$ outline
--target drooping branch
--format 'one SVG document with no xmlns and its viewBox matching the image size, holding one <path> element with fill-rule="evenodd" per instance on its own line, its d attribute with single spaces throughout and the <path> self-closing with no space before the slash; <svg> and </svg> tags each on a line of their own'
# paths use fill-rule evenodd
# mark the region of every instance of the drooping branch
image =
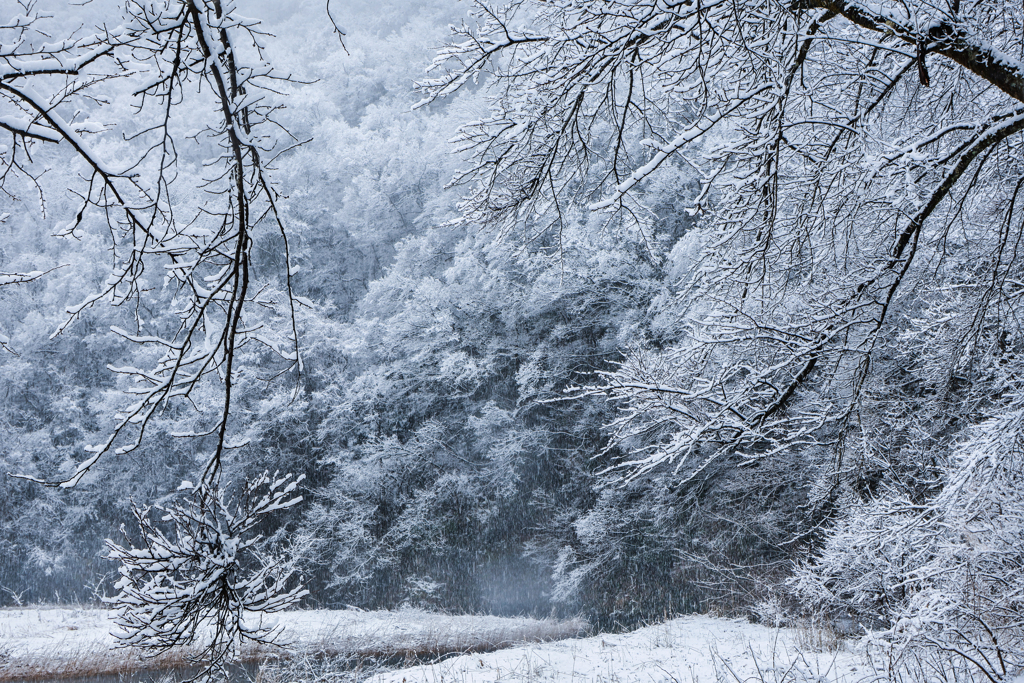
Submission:
<svg viewBox="0 0 1024 683">
<path fill-rule="evenodd" d="M 219 374 L 221 404 L 212 425 L 189 435 L 214 438 L 206 479 L 215 482 L 230 437 L 240 349 L 251 341 L 261 342 L 293 367 L 301 365 L 288 254 L 284 255 L 290 323 L 281 344 L 250 321 L 254 308 L 264 304 L 251 294 L 253 232 L 266 220 L 283 234 L 285 229 L 261 154 L 277 152 L 273 106 L 264 103 L 259 79 L 276 76 L 266 63 L 253 68 L 238 62 L 232 40 L 250 37 L 259 52 L 257 22 L 234 16 L 234 5 L 214 0 L 183 0 L 161 6 L 128 2 L 120 28 L 64 47 L 74 56 L 7 60 L 8 70 L 0 72 L 0 96 L 30 115 L 25 125 L 15 126 L 10 118 L 0 118 L 24 138 L 43 136 L 67 143 L 91 171 L 90 185 L 75 220 L 63 233 L 74 233 L 90 206 L 103 212 L 111 230 L 116 265 L 104 286 L 68 310 L 69 318 L 54 334 L 64 331 L 85 309 L 108 297 L 116 305 L 140 300 L 145 290 L 144 273 L 155 262 L 179 288 L 178 329 L 168 336 L 112 329 L 126 341 L 159 349 L 163 356 L 153 368 L 113 367 L 112 371 L 128 376 L 138 385 L 127 391 L 136 399 L 116 415 L 116 423 L 100 443 L 86 448 L 90 454 L 71 474 L 45 484 L 66 487 L 77 485 L 106 452 L 127 453 L 139 446 L 156 411 L 177 401 L 189 402 L 199 384 Z M 158 120 L 130 138 L 156 137 L 156 141 L 125 169 L 112 169 L 57 111 L 80 92 L 114 78 L 138 78 L 137 112 L 153 110 Z M 214 105 L 214 114 L 197 135 L 221 147 L 222 153 L 202 163 L 210 173 L 200 187 L 207 199 L 182 223 L 170 201 L 178 158 L 171 122 L 185 102 L 198 99 L 203 111 Z M 41 74 L 52 75 L 59 66 L 73 82 L 49 97 L 35 90 Z M 132 55 L 135 71 L 129 71 L 124 60 L 112 60 L 99 75 L 84 76 L 82 69 L 116 52 Z M 152 64 L 148 73 L 136 65 Z"/>
</svg>

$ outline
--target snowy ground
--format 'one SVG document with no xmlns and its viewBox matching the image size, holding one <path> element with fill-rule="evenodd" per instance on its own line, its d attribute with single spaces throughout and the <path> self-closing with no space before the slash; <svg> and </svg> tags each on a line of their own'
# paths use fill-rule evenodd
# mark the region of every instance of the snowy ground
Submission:
<svg viewBox="0 0 1024 683">
<path fill-rule="evenodd" d="M 773 629 L 736 620 L 690 615 L 625 634 L 612 634 L 519 646 L 485 654 L 467 654 L 432 664 L 378 674 L 365 683 L 668 683 L 764 682 L 825 683 L 835 681 L 853 683 L 877 678 L 865 664 L 864 656 L 850 649 L 840 648 L 839 652 L 816 652 L 801 643 L 808 634 L 791 629 Z"/>
<path fill-rule="evenodd" d="M 358 683 L 880 683 L 891 680 L 918 681 L 935 678 L 925 672 L 884 671 L 884 660 L 876 670 L 861 647 L 851 642 L 823 642 L 806 629 L 773 629 L 739 620 L 697 616 L 682 617 L 629 633 L 575 637 L 585 625 L 581 622 L 502 618 L 483 616 L 446 616 L 419 611 L 369 612 L 351 611 L 299 611 L 279 615 L 285 638 L 294 653 L 318 655 L 410 656 L 431 653 L 461 653 L 434 663 L 359 675 Z M 39 680 L 126 672 L 154 665 L 113 647 L 112 625 L 106 612 L 92 609 L 0 609 L 0 681 Z M 256 679 L 271 683 L 323 683 L 352 679 L 315 673 L 316 662 L 333 661 L 301 656 L 266 670 Z M 166 667 L 182 663 L 180 655 L 160 663 Z M 1024 683 L 1023 677 L 1012 679 L 1013 683 Z"/>
<path fill-rule="evenodd" d="M 285 628 L 278 642 L 299 653 L 342 655 L 384 655 L 495 649 L 526 641 L 550 640 L 578 634 L 586 625 L 579 621 L 560 621 L 484 616 L 447 616 L 415 610 L 380 612 L 310 610 L 283 613 L 274 617 Z M 154 665 L 126 651 L 112 649 L 118 640 L 110 633 L 115 629 L 108 612 L 95 609 L 49 608 L 0 609 L 0 681 L 42 677 L 113 673 Z M 180 663 L 183 653 L 175 653 L 157 664 L 165 666 Z"/>
</svg>

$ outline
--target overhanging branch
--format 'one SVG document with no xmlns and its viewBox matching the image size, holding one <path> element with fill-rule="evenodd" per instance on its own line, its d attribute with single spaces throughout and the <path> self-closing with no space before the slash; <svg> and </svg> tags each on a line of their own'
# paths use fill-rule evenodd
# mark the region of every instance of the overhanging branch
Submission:
<svg viewBox="0 0 1024 683">
<path fill-rule="evenodd" d="M 976 38 L 962 28 L 945 21 L 930 23 L 925 31 L 917 30 L 898 21 L 896 17 L 882 11 L 870 9 L 858 3 L 845 0 L 797 0 L 790 5 L 793 10 L 823 9 L 840 15 L 856 25 L 878 33 L 890 33 L 913 46 L 926 45 L 929 52 L 941 54 L 987 81 L 1018 101 L 1024 102 L 1024 73 L 1018 61 L 1002 53 L 984 41 Z"/>
</svg>

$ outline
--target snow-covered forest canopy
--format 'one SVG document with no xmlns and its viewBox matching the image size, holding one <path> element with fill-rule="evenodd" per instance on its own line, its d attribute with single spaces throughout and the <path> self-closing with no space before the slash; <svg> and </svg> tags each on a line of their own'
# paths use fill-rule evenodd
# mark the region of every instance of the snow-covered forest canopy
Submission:
<svg viewBox="0 0 1024 683">
<path fill-rule="evenodd" d="M 598 624 L 630 624 L 677 612 L 720 610 L 774 623 L 814 615 L 957 656 L 996 678 L 1024 664 L 1024 257 L 1024 10 L 1019 2 L 804 0 L 518 0 L 506 5 L 452 0 L 296 1 L 180 0 L 71 2 L 8 2 L 0 19 L 0 469 L 12 475 L 0 481 L 0 604 L 120 596 L 125 624 L 154 608 L 154 585 L 203 583 L 182 567 L 220 552 L 251 575 L 249 592 L 229 597 L 246 608 L 279 609 L 297 600 L 321 606 L 422 607 L 464 612 L 583 614 Z M 225 520 L 231 539 L 203 535 L 207 519 Z"/>
</svg>

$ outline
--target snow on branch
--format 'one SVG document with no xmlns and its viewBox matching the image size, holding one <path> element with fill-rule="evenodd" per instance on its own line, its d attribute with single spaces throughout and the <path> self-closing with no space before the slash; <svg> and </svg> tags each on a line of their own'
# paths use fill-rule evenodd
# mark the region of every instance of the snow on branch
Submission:
<svg viewBox="0 0 1024 683">
<path fill-rule="evenodd" d="M 700 219 L 691 231 L 700 245 L 677 285 L 673 314 L 680 334 L 649 349 L 630 347 L 622 364 L 572 395 L 600 394 L 615 400 L 623 411 L 608 427 L 614 445 L 632 453 L 621 460 L 627 477 L 662 470 L 688 478 L 725 453 L 745 464 L 783 453 L 838 447 L 861 407 L 865 387 L 878 380 L 879 364 L 915 295 L 914 284 L 970 255 L 971 282 L 996 282 L 1016 271 L 1019 233 L 1021 214 L 1018 179 L 1022 176 L 1024 69 L 1017 55 L 1023 42 L 1024 10 L 988 0 L 941 7 L 924 2 L 829 0 L 710 2 L 540 0 L 498 7 L 476 2 L 477 27 L 459 26 L 450 45 L 439 52 L 434 68 L 445 73 L 421 84 L 428 97 L 446 97 L 477 76 L 487 76 L 492 106 L 488 114 L 464 125 L 453 142 L 470 155 L 468 167 L 452 181 L 468 188 L 462 207 L 464 221 L 530 241 L 561 235 L 561 217 L 571 207 L 608 212 L 653 234 L 658 217 L 647 195 L 660 173 L 674 164 L 693 166 L 701 189 L 691 210 Z M 1002 310 L 1007 320 L 1016 320 L 1016 298 Z M 970 319 L 986 319 L 980 309 L 964 314 Z"/>
</svg>

